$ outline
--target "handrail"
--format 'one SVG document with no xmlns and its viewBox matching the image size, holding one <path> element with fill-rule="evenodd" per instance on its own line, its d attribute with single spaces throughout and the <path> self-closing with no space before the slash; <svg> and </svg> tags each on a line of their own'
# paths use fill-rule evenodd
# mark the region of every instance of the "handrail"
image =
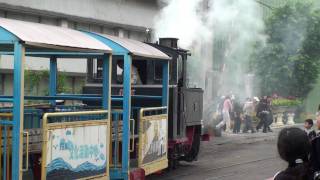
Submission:
<svg viewBox="0 0 320 180">
<path fill-rule="evenodd" d="M 46 113 L 44 114 L 43 119 L 47 119 L 49 117 L 53 117 L 51 116 L 58 117 L 69 115 L 71 116 L 74 115 L 84 115 L 91 114 L 89 115 L 96 114 L 104 114 L 108 113 L 108 110 L 99 110 L 97 111 L 89 111 L 73 112 L 62 112 Z"/>
<path fill-rule="evenodd" d="M 145 108 L 141 108 L 140 111 L 141 114 L 147 111 L 151 111 L 158 110 L 167 109 L 167 106 L 162 106 L 164 107 L 157 107 Z"/>
<path fill-rule="evenodd" d="M 132 124 L 132 145 L 129 150 L 130 152 L 134 152 L 135 146 L 135 137 L 133 136 L 135 136 L 134 132 L 135 128 L 135 120 L 134 119 L 130 119 L 130 121 L 134 122 Z"/>
<path fill-rule="evenodd" d="M 13 99 L 11 98 L 0 98 L 0 102 L 13 102 Z"/>
<path fill-rule="evenodd" d="M 24 172 L 28 171 L 29 167 L 29 133 L 30 132 L 26 131 L 22 133 L 25 134 L 26 134 L 26 159 L 25 168 L 22 168 L 23 173 Z"/>
<path fill-rule="evenodd" d="M 11 113 L 1 113 L 0 111 L 0 118 L 12 118 L 13 116 L 13 114 Z"/>
<path fill-rule="evenodd" d="M 29 100 L 98 100 L 102 99 L 102 96 L 98 94 L 57 94 L 59 95 L 51 96 L 25 96 L 24 99 Z M 131 98 L 136 99 L 146 99 L 161 100 L 162 96 L 141 95 L 132 95 Z M 0 102 L 12 102 L 13 100 L 13 96 L 0 96 Z M 111 98 L 113 100 L 117 101 L 121 101 L 123 100 L 123 96 L 116 95 L 112 95 Z"/>
</svg>

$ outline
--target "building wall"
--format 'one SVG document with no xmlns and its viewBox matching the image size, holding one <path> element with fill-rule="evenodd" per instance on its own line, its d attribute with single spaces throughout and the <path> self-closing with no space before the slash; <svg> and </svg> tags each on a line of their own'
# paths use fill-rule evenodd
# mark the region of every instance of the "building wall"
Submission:
<svg viewBox="0 0 320 180">
<path fill-rule="evenodd" d="M 21 12 L 21 10 L 30 14 L 41 15 L 48 15 L 54 17 L 63 17 L 75 20 L 77 22 L 84 21 L 91 22 L 93 21 L 97 24 L 107 24 L 118 27 L 130 27 L 138 29 L 148 28 L 152 27 L 153 19 L 159 8 L 156 0 L 0 0 L 0 8 Z"/>
<path fill-rule="evenodd" d="M 146 32 L 146 28 L 152 28 L 154 16 L 160 11 L 156 0 L 0 0 L 0 17 L 25 21 L 41 23 L 50 25 L 66 27 L 79 30 L 84 30 L 106 34 L 143 41 L 146 41 L 149 36 Z M 87 64 L 86 59 L 58 59 L 58 70 L 67 74 L 68 78 L 68 83 L 69 89 L 76 91 L 80 90 L 86 75 L 87 69 Z M 0 94 L 12 95 L 12 80 L 13 60 L 13 56 L 0 56 L 0 73 L 4 78 L 0 77 Z M 49 63 L 48 59 L 40 58 L 26 57 L 25 69 L 32 70 L 49 70 Z M 47 82 L 43 81 L 37 92 L 41 95 L 47 88 Z M 27 93 L 35 93 L 27 91 Z"/>
</svg>

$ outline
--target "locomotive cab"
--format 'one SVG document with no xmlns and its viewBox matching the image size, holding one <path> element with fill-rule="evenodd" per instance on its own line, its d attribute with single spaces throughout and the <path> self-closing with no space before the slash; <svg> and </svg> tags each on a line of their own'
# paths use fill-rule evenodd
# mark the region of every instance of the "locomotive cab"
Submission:
<svg viewBox="0 0 320 180">
<path fill-rule="evenodd" d="M 185 50 L 178 47 L 178 39 L 174 38 L 160 38 L 159 43 L 153 44 L 149 44 L 165 53 L 172 58 L 170 65 L 170 71 L 171 79 L 170 77 L 169 120 L 169 158 L 171 167 L 175 168 L 177 161 L 182 160 L 190 162 L 196 160 L 200 147 L 202 123 L 203 103 L 203 90 L 200 88 L 192 88 L 188 87 L 187 76 L 188 71 L 187 66 L 187 59 L 190 54 L 188 50 Z"/>
</svg>

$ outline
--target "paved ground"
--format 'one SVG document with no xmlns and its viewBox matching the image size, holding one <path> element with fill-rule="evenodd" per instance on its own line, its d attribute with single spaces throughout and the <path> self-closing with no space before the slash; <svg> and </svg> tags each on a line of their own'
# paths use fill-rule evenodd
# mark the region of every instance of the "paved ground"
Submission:
<svg viewBox="0 0 320 180">
<path fill-rule="evenodd" d="M 222 138 L 217 138 L 209 142 L 203 142 L 198 161 L 191 163 L 180 163 L 179 168 L 173 171 L 165 172 L 161 174 L 148 177 L 148 180 L 225 180 L 264 180 L 271 177 L 280 170 L 285 168 L 286 164 L 278 156 L 276 148 L 276 139 L 279 129 L 277 129 L 272 133 L 241 134 L 237 135 L 229 134 L 224 134 Z"/>
</svg>

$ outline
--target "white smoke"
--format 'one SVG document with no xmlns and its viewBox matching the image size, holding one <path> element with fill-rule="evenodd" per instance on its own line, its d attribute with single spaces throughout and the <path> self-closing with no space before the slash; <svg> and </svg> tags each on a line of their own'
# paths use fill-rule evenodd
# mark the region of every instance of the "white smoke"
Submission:
<svg viewBox="0 0 320 180">
<path fill-rule="evenodd" d="M 208 15 L 209 19 L 208 22 L 213 23 L 209 25 L 213 30 L 213 35 L 216 40 L 220 40 L 225 43 L 226 46 L 224 51 L 220 51 L 223 55 L 224 70 L 221 77 L 222 83 L 219 94 L 225 94 L 231 91 L 242 98 L 249 96 L 257 95 L 252 88 L 252 75 L 248 74 L 249 59 L 253 49 L 253 45 L 258 42 L 264 44 L 265 40 L 264 31 L 264 24 L 261 6 L 254 0 L 213 0 L 211 3 L 211 8 Z"/>
<path fill-rule="evenodd" d="M 241 96 L 246 90 L 252 92 L 248 86 L 243 83 L 246 81 L 246 70 L 248 66 L 249 57 L 254 43 L 258 41 L 263 42 L 264 38 L 263 34 L 264 26 L 262 15 L 262 9 L 256 1 L 252 0 L 159 0 L 159 3 L 164 6 L 154 22 L 155 38 L 164 37 L 174 37 L 179 38 L 179 46 L 191 50 L 192 56 L 188 63 L 190 83 L 196 82 L 198 86 L 204 88 L 206 75 L 215 73 L 206 73 L 215 69 L 219 71 L 221 83 L 217 82 L 213 86 L 219 86 L 219 92 L 221 95 L 233 91 Z M 215 66 L 220 62 L 223 62 L 224 72 L 222 73 L 220 68 Z M 223 55 L 218 59 L 213 52 L 218 52 Z M 222 43 L 221 47 L 216 42 Z"/>
<path fill-rule="evenodd" d="M 156 38 L 163 37 L 175 37 L 179 38 L 179 45 L 184 48 L 189 48 L 199 37 L 203 36 L 210 35 L 202 19 L 203 17 L 200 12 L 201 4 L 202 0 L 159 0 L 159 3 L 165 6 L 155 20 L 155 26 L 154 26 Z"/>
</svg>

